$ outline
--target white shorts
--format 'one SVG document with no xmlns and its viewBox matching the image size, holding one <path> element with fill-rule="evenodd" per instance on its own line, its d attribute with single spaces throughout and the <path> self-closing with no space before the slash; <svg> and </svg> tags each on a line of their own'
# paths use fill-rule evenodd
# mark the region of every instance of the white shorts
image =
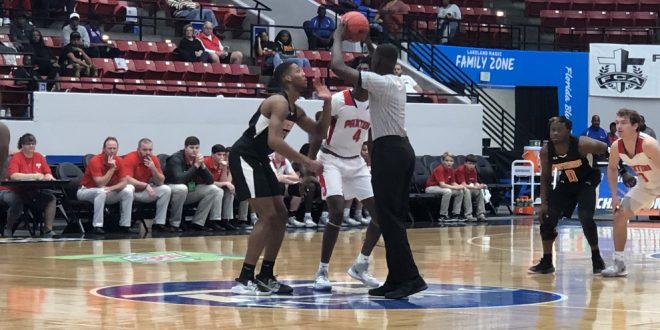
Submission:
<svg viewBox="0 0 660 330">
<path fill-rule="evenodd" d="M 362 157 L 358 157 L 350 159 L 341 158 L 319 151 L 316 159 L 324 165 L 323 174 L 319 177 L 319 181 L 321 188 L 321 195 L 324 201 L 329 196 L 343 196 L 347 200 L 355 198 L 361 201 L 368 198 L 373 197 L 373 191 L 371 183 L 371 173 L 366 163 Z"/>
<path fill-rule="evenodd" d="M 641 184 L 637 184 L 626 193 L 624 199 L 628 198 L 630 199 L 629 204 L 631 211 L 636 212 L 640 210 L 640 209 L 649 208 L 652 206 L 657 196 L 660 196 L 660 187 L 647 187 Z"/>
</svg>

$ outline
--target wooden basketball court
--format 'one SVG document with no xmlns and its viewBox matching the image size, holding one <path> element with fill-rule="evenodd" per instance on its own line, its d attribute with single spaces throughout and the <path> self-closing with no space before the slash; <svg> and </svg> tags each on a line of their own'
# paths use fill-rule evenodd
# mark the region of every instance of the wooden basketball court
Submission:
<svg viewBox="0 0 660 330">
<path fill-rule="evenodd" d="M 333 294 L 315 294 L 310 289 L 318 263 L 322 231 L 302 230 L 288 232 L 275 269 L 280 279 L 295 284 L 295 295 L 258 298 L 242 298 L 231 295 L 227 289 L 239 271 L 248 235 L 63 241 L 0 244 L 0 305 L 2 329 L 83 329 L 87 328 L 160 329 L 281 329 L 353 329 L 482 329 L 656 329 L 660 328 L 659 261 L 652 255 L 660 252 L 660 229 L 631 227 L 628 251 L 630 272 L 629 278 L 605 279 L 592 276 L 589 249 L 579 226 L 562 226 L 556 248 L 556 275 L 528 275 L 525 270 L 541 256 L 538 229 L 528 218 L 495 224 L 410 229 L 408 233 L 418 265 L 430 287 L 426 292 L 406 300 L 393 302 L 367 297 L 366 290 L 344 273 L 359 251 L 364 230 L 341 231 L 330 269 L 330 278 L 335 284 Z M 382 240 L 373 255 L 372 271 L 381 281 L 386 273 Z M 598 231 L 605 262 L 611 262 L 611 227 L 601 226 Z M 213 254 L 204 256 L 185 254 L 193 252 Z"/>
</svg>

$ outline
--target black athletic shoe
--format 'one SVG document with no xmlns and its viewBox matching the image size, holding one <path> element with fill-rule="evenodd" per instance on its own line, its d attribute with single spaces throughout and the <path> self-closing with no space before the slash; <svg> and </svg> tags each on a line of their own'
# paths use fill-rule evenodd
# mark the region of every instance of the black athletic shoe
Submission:
<svg viewBox="0 0 660 330">
<path fill-rule="evenodd" d="M 140 232 L 135 230 L 130 227 L 126 226 L 120 226 L 118 231 L 121 233 L 128 234 L 137 234 Z"/>
<path fill-rule="evenodd" d="M 168 230 L 175 233 L 182 233 L 183 231 L 183 229 L 182 228 L 170 225 L 169 225 L 166 227 L 170 229 Z"/>
<path fill-rule="evenodd" d="M 606 268 L 606 266 L 602 258 L 600 256 L 596 259 L 592 259 L 593 270 L 593 274 L 596 275 L 600 275 L 602 271 Z"/>
<path fill-rule="evenodd" d="M 165 226 L 167 225 L 157 224 L 153 224 L 151 228 L 152 232 L 171 232 L 170 227 Z"/>
<path fill-rule="evenodd" d="M 368 290 L 369 295 L 374 296 L 385 296 L 385 294 L 397 288 L 393 285 L 388 283 L 384 283 L 382 286 L 372 289 Z"/>
<path fill-rule="evenodd" d="M 213 229 L 193 223 L 189 223 L 186 227 L 186 231 L 197 231 L 208 232 L 213 231 Z"/>
<path fill-rule="evenodd" d="M 204 227 L 207 228 L 211 229 L 213 231 L 225 231 L 225 228 L 220 225 L 219 221 L 210 221 L 210 220 L 206 222 Z"/>
<path fill-rule="evenodd" d="M 387 299 L 402 299 L 414 294 L 425 290 L 428 288 L 426 282 L 419 276 L 412 280 L 406 281 L 398 285 L 396 289 L 385 293 L 384 297 Z"/>
<path fill-rule="evenodd" d="M 104 235 L 105 233 L 102 227 L 94 227 L 93 232 L 94 234 L 99 235 Z"/>
<path fill-rule="evenodd" d="M 218 222 L 219 226 L 228 231 L 233 231 L 237 230 L 237 228 L 231 224 L 228 220 L 222 220 Z"/>
<path fill-rule="evenodd" d="M 538 264 L 533 266 L 528 269 L 528 273 L 531 274 L 547 274 L 554 273 L 555 269 L 551 261 L 546 261 L 546 260 L 542 258 Z"/>
<path fill-rule="evenodd" d="M 292 294 L 294 289 L 290 286 L 280 282 L 274 277 L 270 278 L 257 275 L 255 278 L 257 283 L 267 288 L 274 294 Z"/>
</svg>

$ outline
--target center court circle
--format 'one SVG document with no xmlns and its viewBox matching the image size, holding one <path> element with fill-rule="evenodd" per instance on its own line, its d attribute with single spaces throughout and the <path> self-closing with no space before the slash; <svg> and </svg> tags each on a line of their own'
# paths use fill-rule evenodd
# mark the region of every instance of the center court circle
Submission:
<svg viewBox="0 0 660 330">
<path fill-rule="evenodd" d="M 321 309 L 365 309 L 369 310 L 388 309 L 423 309 L 499 307 L 538 304 L 559 301 L 566 298 L 562 295 L 550 292 L 519 288 L 429 283 L 427 290 L 402 300 L 393 300 L 370 296 L 363 285 L 355 283 L 333 283 L 333 292 L 317 292 L 312 289 L 314 281 L 282 281 L 294 287 L 293 295 L 274 295 L 261 297 L 241 296 L 229 292 L 235 281 L 191 281 L 182 282 L 145 283 L 104 287 L 91 290 L 92 294 L 104 297 L 125 300 L 159 303 L 187 305 L 254 308 Z"/>
</svg>

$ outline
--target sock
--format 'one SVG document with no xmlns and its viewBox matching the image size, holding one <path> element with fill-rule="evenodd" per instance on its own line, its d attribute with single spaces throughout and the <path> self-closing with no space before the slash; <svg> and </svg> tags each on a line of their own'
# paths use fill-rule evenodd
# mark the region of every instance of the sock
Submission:
<svg viewBox="0 0 660 330">
<path fill-rule="evenodd" d="M 599 249 L 594 249 L 596 250 L 591 250 L 592 255 L 592 259 L 597 259 L 601 257 L 600 254 L 600 253 Z"/>
<path fill-rule="evenodd" d="M 270 261 L 264 260 L 262 263 L 259 275 L 259 277 L 274 278 L 273 272 L 274 266 L 275 261 Z"/>
<path fill-rule="evenodd" d="M 366 256 L 361 253 L 360 253 L 357 258 L 356 261 L 358 263 L 365 264 L 363 263 L 368 263 L 369 259 L 369 256 Z"/>
<path fill-rule="evenodd" d="M 350 213 L 350 208 L 344 208 L 343 215 L 344 218 L 348 218 Z"/>
<path fill-rule="evenodd" d="M 304 217 L 305 218 L 312 218 L 311 212 L 305 212 Z"/>
<path fill-rule="evenodd" d="M 545 260 L 548 264 L 552 264 L 552 253 L 544 253 L 543 256 L 543 260 Z"/>
<path fill-rule="evenodd" d="M 326 263 L 320 262 L 318 270 L 318 273 L 326 273 L 328 272 L 329 264 L 330 263 Z"/>
<path fill-rule="evenodd" d="M 614 254 L 614 260 L 619 260 L 623 261 L 624 257 L 624 252 L 622 251 L 615 251 Z"/>
<path fill-rule="evenodd" d="M 248 281 L 253 281 L 254 283 L 254 275 L 255 265 L 244 263 L 239 276 L 238 281 L 243 283 L 244 284 L 248 283 L 246 282 Z"/>
<path fill-rule="evenodd" d="M 290 217 L 294 217 L 296 212 L 292 211 L 288 211 L 288 216 Z"/>
</svg>

